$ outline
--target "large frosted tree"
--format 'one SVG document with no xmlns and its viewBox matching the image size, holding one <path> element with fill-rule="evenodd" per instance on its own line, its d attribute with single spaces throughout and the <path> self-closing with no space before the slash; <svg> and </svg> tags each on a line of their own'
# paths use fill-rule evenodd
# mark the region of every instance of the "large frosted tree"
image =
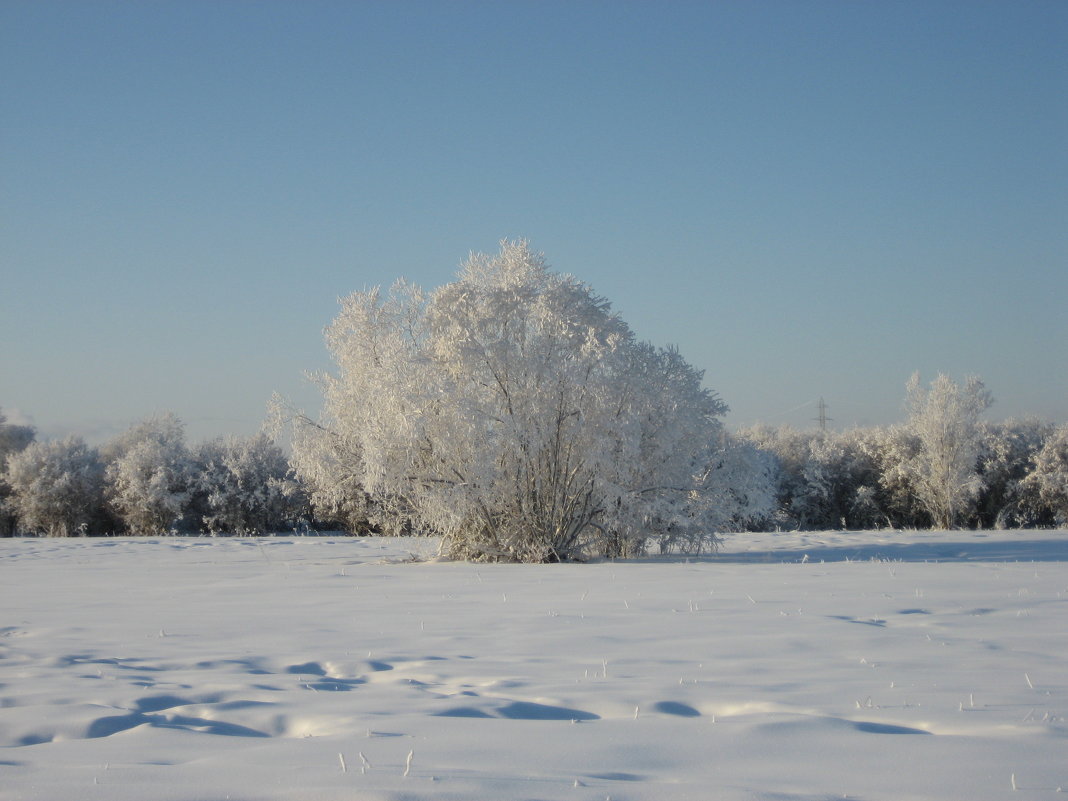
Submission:
<svg viewBox="0 0 1068 801">
<path fill-rule="evenodd" d="M 454 281 L 429 294 L 400 281 L 387 293 L 361 291 L 343 299 L 341 312 L 325 335 L 338 371 L 318 377 L 325 398 L 321 420 L 297 419 L 293 463 L 319 506 L 333 507 L 387 531 L 412 530 L 443 535 L 446 552 L 458 557 L 542 561 L 640 553 L 649 541 L 693 547 L 714 543 L 715 494 L 705 487 L 725 405 L 701 384 L 702 376 L 675 351 L 640 343 L 606 300 L 574 278 L 549 271 L 542 257 L 522 241 L 503 242 L 497 255 L 472 255 Z"/>
<path fill-rule="evenodd" d="M 958 524 L 974 502 L 983 485 L 978 470 L 981 439 L 979 417 L 994 401 L 979 378 L 970 376 L 962 387 L 943 374 L 939 374 L 927 389 L 920 385 L 919 373 L 914 373 L 907 385 L 907 429 L 919 444 L 919 452 L 904 465 L 918 499 L 930 515 L 935 527 L 950 528 Z"/>
</svg>

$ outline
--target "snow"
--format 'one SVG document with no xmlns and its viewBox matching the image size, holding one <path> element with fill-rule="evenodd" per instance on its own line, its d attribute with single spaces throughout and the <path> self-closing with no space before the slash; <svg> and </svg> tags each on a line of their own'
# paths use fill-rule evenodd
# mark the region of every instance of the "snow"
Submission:
<svg viewBox="0 0 1068 801">
<path fill-rule="evenodd" d="M 0 798 L 128 801 L 403 799 L 698 799 L 804 801 L 831 799 L 1060 799 L 1068 778 L 1068 531 L 840 532 L 730 535 L 718 557 L 552 565 L 494 565 L 433 561 L 434 543 L 425 540 L 339 537 L 39 539 L 0 539 Z"/>
</svg>

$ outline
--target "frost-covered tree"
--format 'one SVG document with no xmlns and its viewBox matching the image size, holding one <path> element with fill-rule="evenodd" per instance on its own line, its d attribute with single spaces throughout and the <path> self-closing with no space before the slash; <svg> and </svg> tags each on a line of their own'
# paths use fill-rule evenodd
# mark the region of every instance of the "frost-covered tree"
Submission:
<svg viewBox="0 0 1068 801">
<path fill-rule="evenodd" d="M 183 518 L 191 496 L 192 482 L 192 465 L 184 438 L 184 426 L 172 412 L 149 417 L 135 425 L 105 446 L 107 500 L 113 511 L 131 533 L 148 535 L 163 534 L 173 531 Z"/>
<path fill-rule="evenodd" d="M 9 456 L 3 478 L 13 492 L 9 501 L 17 516 L 19 529 L 28 533 L 37 533 L 52 536 L 67 536 L 91 532 L 100 518 L 103 504 L 103 469 L 98 453 L 80 438 L 71 437 L 61 441 L 32 443 L 19 452 Z"/>
<path fill-rule="evenodd" d="M 1041 510 L 1048 510 L 1057 526 L 1068 526 L 1068 424 L 1058 428 L 1048 436 L 1042 447 L 1033 458 L 1033 467 L 1023 481 L 1025 490 L 1034 500 L 1034 506 Z"/>
<path fill-rule="evenodd" d="M 17 519 L 13 508 L 10 503 L 10 499 L 12 491 L 10 486 L 3 481 L 3 474 L 8 457 L 23 450 L 34 440 L 36 433 L 33 427 L 19 424 L 8 423 L 2 409 L 0 409 L 0 536 L 9 536 L 13 533 Z"/>
<path fill-rule="evenodd" d="M 980 427 L 980 443 L 978 469 L 983 485 L 976 504 L 976 524 L 981 527 L 1004 528 L 1049 523 L 1048 516 L 1028 491 L 1024 481 L 1032 467 L 1036 456 L 1056 429 L 1052 424 L 1032 419 L 985 424 Z"/>
<path fill-rule="evenodd" d="M 903 466 L 918 499 L 930 516 L 935 526 L 941 528 L 953 527 L 968 514 L 983 485 L 977 470 L 980 444 L 979 415 L 992 404 L 992 397 L 978 377 L 969 377 L 962 387 L 940 373 L 927 389 L 920 385 L 919 373 L 915 373 L 907 384 L 907 431 L 915 437 L 919 446 L 918 453 Z"/>
<path fill-rule="evenodd" d="M 719 435 L 725 405 L 701 384 L 702 376 L 675 351 L 640 343 L 606 301 L 574 278 L 549 271 L 542 256 L 521 242 L 503 242 L 497 255 L 472 255 L 455 281 L 429 294 L 400 281 L 384 296 L 377 290 L 349 295 L 325 337 L 338 367 L 336 374 L 319 376 L 325 405 L 319 422 L 298 418 L 294 462 L 298 475 L 312 485 L 313 497 L 365 516 L 369 524 L 393 531 L 408 529 L 442 535 L 446 552 L 459 557 L 540 561 L 636 553 L 651 539 L 666 537 L 712 544 L 715 511 L 700 483 Z"/>
<path fill-rule="evenodd" d="M 806 526 L 803 497 L 805 493 L 804 469 L 809 453 L 809 435 L 790 426 L 772 426 L 760 424 L 738 431 L 736 435 L 740 441 L 748 443 L 773 463 L 773 474 L 775 478 L 775 507 L 769 528 L 801 528 Z"/>
<path fill-rule="evenodd" d="M 713 452 L 711 462 L 702 478 L 701 486 L 707 501 L 718 517 L 714 527 L 720 531 L 755 531 L 766 530 L 773 525 L 778 504 L 777 493 L 780 475 L 778 466 L 772 454 L 741 438 L 725 436 L 721 447 Z"/>
<path fill-rule="evenodd" d="M 354 534 L 383 533 L 393 535 L 409 533 L 404 518 L 372 513 L 373 502 L 361 483 L 361 474 L 352 466 L 362 464 L 358 442 L 351 431 L 313 421 L 300 411 L 293 415 L 290 465 L 301 491 L 306 494 L 313 517 L 318 523 L 341 528 Z M 272 423 L 276 426 L 283 425 L 290 414 L 281 398 L 275 397 L 272 402 Z"/>
<path fill-rule="evenodd" d="M 194 484 L 202 505 L 201 520 L 206 531 L 239 534 L 264 533 L 288 529 L 301 510 L 300 492 L 293 482 L 287 480 L 289 465 L 281 449 L 264 433 L 249 437 L 229 437 L 200 444 L 195 453 L 196 474 Z"/>
<path fill-rule="evenodd" d="M 865 491 L 879 509 L 879 514 L 890 526 L 914 528 L 930 526 L 931 518 L 919 499 L 914 487 L 914 468 L 921 449 L 919 438 L 903 425 L 894 425 L 867 429 L 862 440 L 862 447 L 875 466 L 876 479 Z"/>
</svg>

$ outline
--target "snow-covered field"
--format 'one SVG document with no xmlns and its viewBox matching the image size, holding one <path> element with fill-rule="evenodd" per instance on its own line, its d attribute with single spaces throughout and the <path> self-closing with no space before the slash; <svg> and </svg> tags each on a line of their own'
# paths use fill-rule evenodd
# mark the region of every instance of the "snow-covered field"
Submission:
<svg viewBox="0 0 1068 801">
<path fill-rule="evenodd" d="M 434 551 L 428 541 L 342 538 L 0 540 L 0 798 L 132 801 L 375 799 L 764 799 L 779 801 L 838 799 L 1060 799 L 1068 788 L 1068 532 L 1019 532 L 762 534 L 731 536 L 717 558 L 534 566 L 405 561 Z"/>
</svg>

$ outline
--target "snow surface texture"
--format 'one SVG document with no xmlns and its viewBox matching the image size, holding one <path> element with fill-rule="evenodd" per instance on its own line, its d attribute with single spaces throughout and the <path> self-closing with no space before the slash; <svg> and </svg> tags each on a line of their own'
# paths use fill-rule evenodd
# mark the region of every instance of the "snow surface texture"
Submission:
<svg viewBox="0 0 1068 801">
<path fill-rule="evenodd" d="M 719 557 L 550 565 L 491 565 L 405 560 L 434 553 L 430 541 L 342 538 L 0 540 L 0 799 L 210 800 L 317 799 L 766 799 L 774 801 L 841 799 L 1062 799 L 1068 773 L 1068 532 L 994 532 L 761 534 L 731 536 Z"/>
</svg>

